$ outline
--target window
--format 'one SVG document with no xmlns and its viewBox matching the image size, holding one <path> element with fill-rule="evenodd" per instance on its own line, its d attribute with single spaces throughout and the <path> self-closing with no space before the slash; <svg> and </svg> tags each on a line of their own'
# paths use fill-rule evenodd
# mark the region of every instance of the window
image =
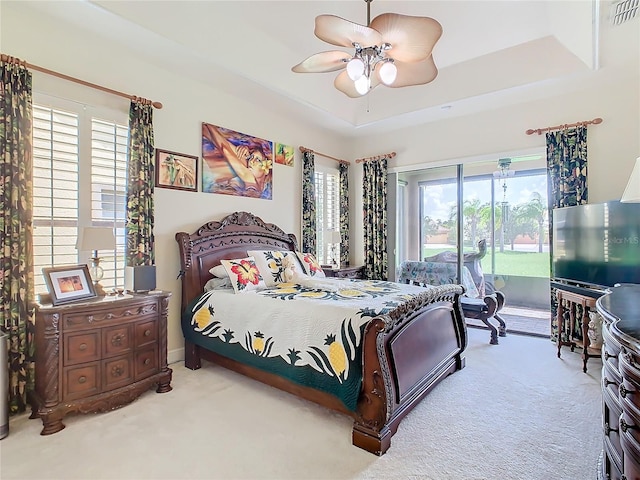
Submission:
<svg viewBox="0 0 640 480">
<path fill-rule="evenodd" d="M 339 242 L 334 242 L 332 238 L 332 232 L 339 231 L 339 174 L 337 169 L 333 170 L 322 170 L 316 169 L 315 174 L 316 225 L 317 237 L 317 250 L 316 254 L 318 261 L 322 264 L 329 264 L 334 261 L 339 264 L 340 253 L 339 252 Z"/>
<path fill-rule="evenodd" d="M 34 254 L 35 292 L 46 291 L 45 282 L 40 270 L 44 267 L 91 262 L 91 252 L 77 252 L 76 245 L 79 227 L 90 226 L 113 227 L 116 235 L 116 250 L 98 252 L 105 274 L 100 284 L 106 289 L 122 286 L 124 266 L 126 174 L 128 138 L 128 128 L 126 124 L 126 112 L 100 112 L 90 107 L 54 99 L 53 101 L 35 101 L 33 107 Z"/>
</svg>

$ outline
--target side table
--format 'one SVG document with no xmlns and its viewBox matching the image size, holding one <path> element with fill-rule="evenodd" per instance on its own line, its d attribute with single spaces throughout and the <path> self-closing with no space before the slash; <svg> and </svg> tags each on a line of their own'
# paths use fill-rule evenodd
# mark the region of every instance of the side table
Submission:
<svg viewBox="0 0 640 480">
<path fill-rule="evenodd" d="M 590 341 L 588 337 L 589 319 L 589 310 L 595 311 L 596 303 L 597 299 L 592 297 L 569 291 L 558 288 L 556 294 L 558 304 L 557 313 L 558 338 L 557 345 L 557 357 L 561 358 L 561 346 L 570 346 L 572 352 L 575 350 L 576 343 L 571 340 L 571 335 L 575 327 L 577 305 L 581 305 L 582 309 L 581 325 L 583 338 L 582 345 L 583 372 L 587 373 L 587 360 L 590 358 L 600 357 L 602 352 L 592 353 L 589 352 L 589 345 Z M 564 302 L 569 303 L 569 320 L 570 318 L 569 333 L 567 339 L 563 341 L 562 336 L 564 329 Z"/>
<path fill-rule="evenodd" d="M 325 274 L 325 276 L 330 277 L 343 278 L 360 279 L 364 279 L 364 266 L 342 266 L 338 268 L 323 266 L 323 270 Z"/>
</svg>

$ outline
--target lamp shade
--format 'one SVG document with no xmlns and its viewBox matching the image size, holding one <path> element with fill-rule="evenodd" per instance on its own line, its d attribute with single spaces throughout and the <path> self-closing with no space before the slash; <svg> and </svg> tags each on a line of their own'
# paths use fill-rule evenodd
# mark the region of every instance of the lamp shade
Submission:
<svg viewBox="0 0 640 480">
<path fill-rule="evenodd" d="M 86 227 L 80 229 L 76 246 L 79 251 L 106 250 L 111 250 L 115 249 L 116 243 L 113 228 L 109 227 Z"/>
<path fill-rule="evenodd" d="M 638 157 L 635 162 L 632 172 L 620 201 L 624 203 L 640 203 L 640 157 Z"/>
<path fill-rule="evenodd" d="M 331 230 L 327 233 L 329 234 L 328 238 L 329 242 L 327 242 L 333 244 L 337 244 L 341 243 L 341 238 L 340 231 L 336 230 Z"/>
</svg>

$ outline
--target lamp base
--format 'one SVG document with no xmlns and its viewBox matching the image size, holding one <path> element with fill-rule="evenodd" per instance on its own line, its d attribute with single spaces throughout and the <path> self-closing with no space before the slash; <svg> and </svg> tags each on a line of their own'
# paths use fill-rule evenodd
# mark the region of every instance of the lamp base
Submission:
<svg viewBox="0 0 640 480">
<path fill-rule="evenodd" d="M 99 282 L 95 282 L 94 284 L 94 288 L 97 295 L 98 296 L 102 297 L 106 296 L 106 293 L 104 289 L 100 284 Z"/>
</svg>

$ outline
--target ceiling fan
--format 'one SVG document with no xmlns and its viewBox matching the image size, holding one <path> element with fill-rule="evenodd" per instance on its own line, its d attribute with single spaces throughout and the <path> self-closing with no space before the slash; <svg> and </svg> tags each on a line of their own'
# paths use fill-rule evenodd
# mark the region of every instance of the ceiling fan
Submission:
<svg viewBox="0 0 640 480">
<path fill-rule="evenodd" d="M 334 86 L 351 98 L 356 98 L 366 94 L 380 84 L 395 88 L 429 83 L 436 78 L 438 71 L 432 56 L 432 50 L 442 33 L 442 25 L 433 18 L 412 16 L 390 13 L 384 13 L 370 21 L 370 4 L 373 0 L 364 0 L 367 4 L 367 25 L 361 25 L 334 15 L 318 15 L 315 20 L 315 36 L 332 45 L 355 48 L 354 54 L 336 50 L 314 54 L 292 68 L 293 73 L 323 73 L 346 69 L 334 79 Z"/>
</svg>

